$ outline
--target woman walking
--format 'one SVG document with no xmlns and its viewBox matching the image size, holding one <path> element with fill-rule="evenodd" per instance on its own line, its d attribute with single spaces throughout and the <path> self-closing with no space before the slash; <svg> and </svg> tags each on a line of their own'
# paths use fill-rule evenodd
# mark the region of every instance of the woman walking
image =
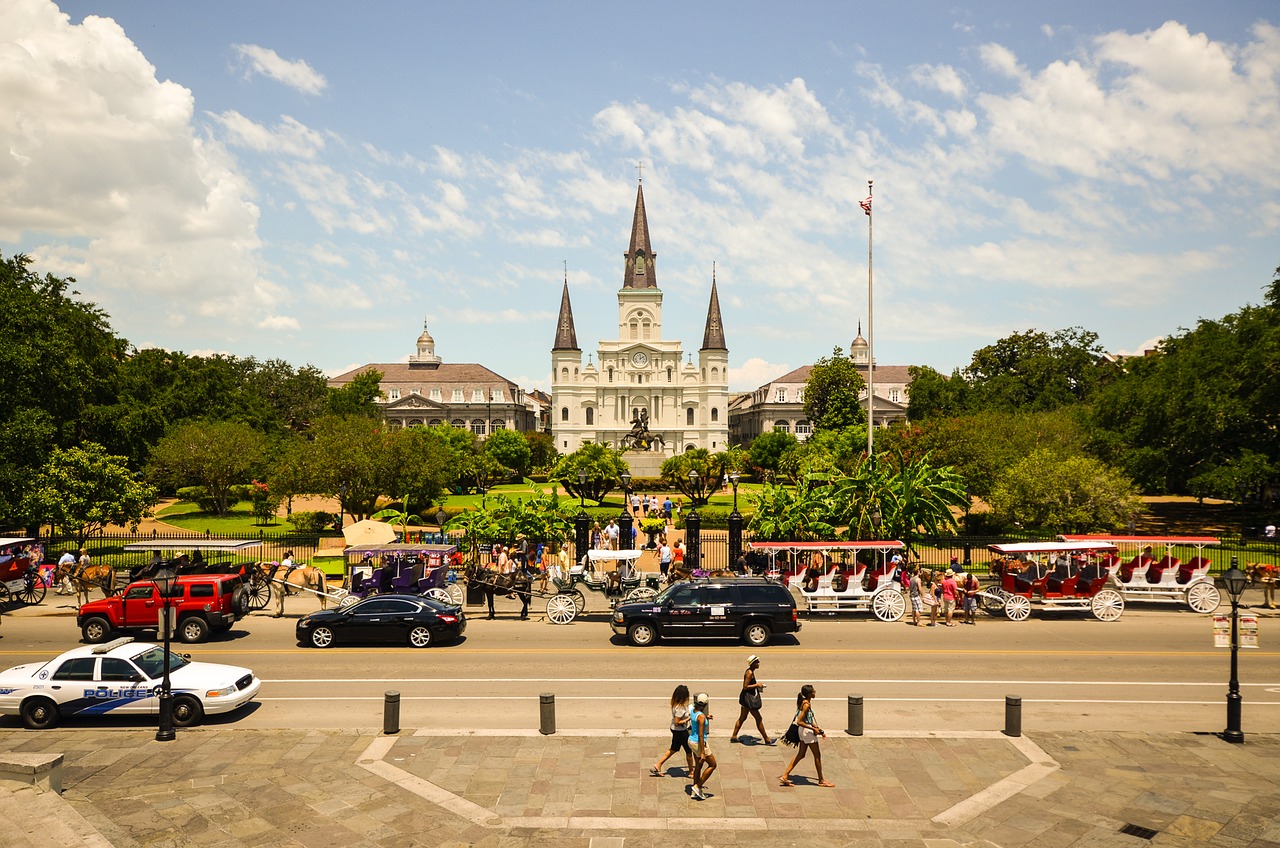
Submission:
<svg viewBox="0 0 1280 848">
<path fill-rule="evenodd" d="M 744 674 L 743 685 L 739 698 L 740 714 L 735 724 L 729 740 L 731 743 L 738 742 L 738 733 L 747 717 L 751 715 L 754 719 L 761 738 L 766 745 L 773 745 L 776 740 L 769 738 L 764 726 L 760 711 L 762 704 L 762 695 L 766 685 L 756 680 L 756 671 L 761 663 L 759 657 L 753 654 L 747 658 L 748 665 Z"/>
<path fill-rule="evenodd" d="M 689 740 L 694 750 L 694 781 L 690 796 L 697 800 L 706 800 L 703 787 L 716 768 L 717 763 L 708 743 L 709 728 L 712 717 L 709 711 L 709 696 L 705 693 L 699 693 L 694 700 L 694 709 L 692 715 L 692 725 Z"/>
<path fill-rule="evenodd" d="M 689 744 L 691 721 L 691 715 L 689 706 L 690 694 L 688 686 L 681 684 L 674 691 L 671 698 L 671 717 L 670 728 L 672 737 L 669 749 L 649 771 L 652 776 L 659 777 L 663 775 L 662 767 L 669 758 L 679 750 L 683 749 L 687 763 L 687 775 L 692 779 L 694 775 L 694 763 L 693 754 Z"/>
<path fill-rule="evenodd" d="M 799 748 L 779 780 L 780 785 L 786 787 L 795 785 L 790 777 L 792 771 L 804 757 L 807 751 L 812 749 L 819 787 L 834 787 L 834 783 L 826 781 L 823 774 L 821 755 L 818 739 L 825 734 L 821 727 L 817 725 L 812 704 L 816 691 L 812 685 L 805 684 L 797 695 L 797 710 L 793 723 L 797 726 L 799 739 L 798 744 Z"/>
</svg>

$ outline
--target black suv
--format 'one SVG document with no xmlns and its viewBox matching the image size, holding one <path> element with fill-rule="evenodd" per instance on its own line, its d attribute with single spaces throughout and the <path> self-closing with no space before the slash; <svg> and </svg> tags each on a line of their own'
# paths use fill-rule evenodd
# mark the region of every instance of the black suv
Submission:
<svg viewBox="0 0 1280 848">
<path fill-rule="evenodd" d="M 785 585 L 760 578 L 712 578 L 675 583 L 665 589 L 652 601 L 622 604 L 615 609 L 610 626 L 616 634 L 626 636 L 634 646 L 649 646 L 662 637 L 739 637 L 750 646 L 759 647 L 768 643 L 773 633 L 792 633 L 800 630 L 795 601 Z"/>
</svg>

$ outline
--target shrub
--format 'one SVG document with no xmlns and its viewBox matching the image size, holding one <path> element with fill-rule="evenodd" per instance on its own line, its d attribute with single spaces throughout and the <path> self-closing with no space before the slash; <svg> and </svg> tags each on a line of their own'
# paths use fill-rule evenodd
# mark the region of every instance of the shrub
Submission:
<svg viewBox="0 0 1280 848">
<path fill-rule="evenodd" d="M 289 515 L 287 520 L 299 533 L 318 533 L 334 525 L 338 518 L 336 514 L 324 511 L 297 511 Z"/>
<path fill-rule="evenodd" d="M 205 487 L 201 486 L 180 487 L 175 493 L 180 501 L 196 504 L 202 513 L 216 513 L 218 506 L 216 499 L 211 496 Z"/>
</svg>

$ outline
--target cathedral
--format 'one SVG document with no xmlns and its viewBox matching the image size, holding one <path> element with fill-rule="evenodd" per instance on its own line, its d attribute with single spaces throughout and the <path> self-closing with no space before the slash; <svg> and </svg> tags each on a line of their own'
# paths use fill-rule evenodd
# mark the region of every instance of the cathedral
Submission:
<svg viewBox="0 0 1280 848">
<path fill-rule="evenodd" d="M 691 352 L 686 359 L 680 341 L 662 338 L 662 293 L 656 277 L 656 254 L 651 247 L 642 183 L 638 187 L 629 248 L 626 253 L 622 285 L 618 293 L 617 339 L 600 341 L 593 363 L 590 353 L 584 366 L 575 328 L 567 280 L 564 285 L 552 352 L 552 431 L 558 451 L 568 454 L 591 442 L 631 448 L 628 459 L 634 473 L 650 474 L 663 457 L 695 448 L 705 448 L 714 453 L 728 449 L 728 357 L 715 280 L 713 276 L 703 338 L 695 363 Z M 652 460 L 640 463 L 642 450 Z"/>
</svg>

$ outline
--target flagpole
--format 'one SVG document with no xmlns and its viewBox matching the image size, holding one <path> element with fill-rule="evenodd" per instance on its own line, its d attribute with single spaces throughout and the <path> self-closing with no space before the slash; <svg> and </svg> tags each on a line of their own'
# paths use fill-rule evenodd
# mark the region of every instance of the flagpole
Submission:
<svg viewBox="0 0 1280 848">
<path fill-rule="evenodd" d="M 872 457 L 873 451 L 874 417 L 874 335 L 873 311 L 872 234 L 872 189 L 873 181 L 868 179 L 868 197 L 863 207 L 868 219 L 868 348 L 867 389 L 868 393 L 867 414 L 868 418 L 867 449 L 868 460 Z"/>
</svg>

